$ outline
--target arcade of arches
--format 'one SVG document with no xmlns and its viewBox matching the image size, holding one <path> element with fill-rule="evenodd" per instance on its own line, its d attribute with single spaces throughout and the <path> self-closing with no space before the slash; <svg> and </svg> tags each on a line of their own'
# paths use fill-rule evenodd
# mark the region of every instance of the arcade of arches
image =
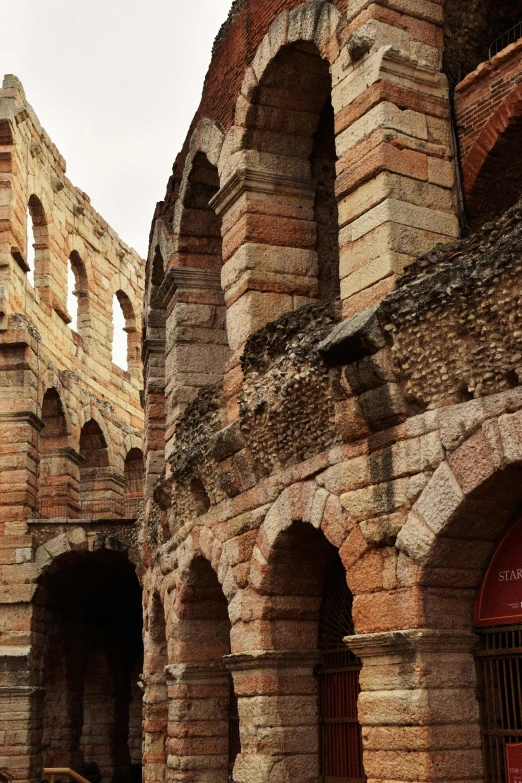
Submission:
<svg viewBox="0 0 522 783">
<path fill-rule="evenodd" d="M 248 783 L 512 783 L 522 739 L 521 678 L 522 349 L 522 205 L 517 165 L 520 154 L 522 45 L 516 35 L 521 5 L 513 0 L 350 0 L 238 0 L 216 41 L 200 107 L 154 216 L 146 265 L 128 249 L 66 178 L 62 159 L 43 133 L 15 77 L 7 77 L 1 95 L 0 144 L 10 213 L 7 244 L 0 252 L 0 605 L 0 777 L 39 783 L 49 768 L 70 768 L 97 783 Z M 121 314 L 128 371 L 112 362 L 114 297 Z M 72 329 L 67 303 L 69 269 L 78 303 L 77 329 Z M 143 288 L 143 395 L 139 354 Z"/>
<path fill-rule="evenodd" d="M 506 753 L 522 738 L 519 703 L 519 630 L 514 626 L 474 626 L 474 599 L 499 541 L 520 512 L 522 463 L 521 192 L 509 155 L 518 156 L 521 42 L 496 40 L 520 21 L 518 2 L 355 2 L 241 0 L 218 36 L 198 112 L 153 220 L 145 297 L 145 512 L 142 530 L 144 613 L 144 774 L 146 781 L 265 783 L 425 782 L 510 783 Z"/>
</svg>

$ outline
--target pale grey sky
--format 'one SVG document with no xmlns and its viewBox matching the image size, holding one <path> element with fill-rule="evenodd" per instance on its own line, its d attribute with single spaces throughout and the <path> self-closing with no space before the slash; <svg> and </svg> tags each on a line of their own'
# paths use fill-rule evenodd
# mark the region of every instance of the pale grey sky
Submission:
<svg viewBox="0 0 522 783">
<path fill-rule="evenodd" d="M 145 256 L 150 225 L 156 202 L 162 199 L 174 159 L 182 144 L 200 99 L 205 74 L 210 61 L 213 40 L 228 13 L 233 0 L 58 0 L 1 0 L 3 31 L 0 59 L 0 74 L 13 73 L 21 79 L 28 99 L 43 125 L 67 162 L 67 174 L 73 183 L 89 194 L 93 205 L 126 242 Z"/>
</svg>

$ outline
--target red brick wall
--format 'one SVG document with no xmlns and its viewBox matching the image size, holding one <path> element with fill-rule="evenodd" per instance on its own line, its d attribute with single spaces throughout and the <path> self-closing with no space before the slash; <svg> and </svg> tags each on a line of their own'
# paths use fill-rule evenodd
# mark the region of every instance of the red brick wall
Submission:
<svg viewBox="0 0 522 783">
<path fill-rule="evenodd" d="M 205 116 L 220 122 L 227 131 L 233 123 L 236 103 L 243 80 L 245 69 L 252 61 L 258 48 L 270 25 L 279 14 L 286 10 L 292 10 L 302 4 L 304 0 L 244 0 L 232 21 L 222 29 L 218 39 L 204 84 L 201 103 L 190 128 L 184 145 L 173 166 L 173 175 L 170 179 L 164 204 L 160 206 L 160 214 L 168 212 L 172 208 L 181 177 L 191 135 L 199 120 Z M 347 10 L 348 0 L 330 0 L 344 15 Z"/>
<path fill-rule="evenodd" d="M 490 61 L 483 63 L 457 86 L 456 93 L 456 108 L 463 165 L 469 153 L 480 133 L 498 108 L 506 99 L 518 83 L 522 83 L 522 39 L 516 43 L 506 48 Z"/>
</svg>

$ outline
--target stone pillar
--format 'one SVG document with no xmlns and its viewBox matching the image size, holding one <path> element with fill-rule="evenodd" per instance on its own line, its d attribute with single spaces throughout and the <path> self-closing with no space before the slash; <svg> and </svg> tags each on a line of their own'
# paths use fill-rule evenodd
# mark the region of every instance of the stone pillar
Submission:
<svg viewBox="0 0 522 783">
<path fill-rule="evenodd" d="M 199 662 L 166 666 L 165 670 L 169 699 L 168 720 L 167 761 L 169 779 L 178 783 L 228 783 L 228 707 L 230 679 L 221 662 Z"/>
<path fill-rule="evenodd" d="M 41 755 L 41 716 L 42 690 L 30 684 L 32 679 L 29 670 L 30 652 L 29 647 L 0 647 L 0 767 L 6 769 L 15 781 L 38 781 L 42 780 Z"/>
<path fill-rule="evenodd" d="M 160 672 L 144 671 L 141 682 L 143 693 L 142 703 L 143 707 L 143 743 L 142 750 L 143 780 L 147 783 L 164 783 L 166 776 L 166 754 L 168 698 L 164 672 L 162 668 Z M 150 657 L 146 652 L 144 670 L 148 665 Z"/>
<path fill-rule="evenodd" d="M 120 473 L 116 473 L 111 466 L 91 467 L 81 469 L 80 488 L 81 516 L 87 518 L 101 519 L 106 518 L 122 518 L 124 511 L 124 502 L 125 482 L 124 478 Z"/>
<path fill-rule="evenodd" d="M 365 771 L 369 782 L 451 781 L 482 782 L 483 778 L 475 668 L 473 654 L 477 639 L 472 632 L 457 630 L 430 630 L 426 629 L 367 634 L 345 638 L 346 645 L 362 660 L 363 666 L 360 676 L 361 691 L 358 703 L 359 720 L 362 726 Z"/>
<path fill-rule="evenodd" d="M 318 295 L 316 228 L 314 216 L 315 183 L 304 170 L 293 174 L 245 168 L 235 172 L 211 201 L 211 206 L 222 219 L 223 251 L 223 265 L 221 279 L 227 310 L 227 333 L 231 351 L 238 349 L 252 333 L 285 313 L 308 303 Z M 294 159 L 296 168 L 310 169 L 308 163 Z"/>
<path fill-rule="evenodd" d="M 38 512 L 46 518 L 57 517 L 70 517 L 74 518 L 79 516 L 79 466 L 83 460 L 82 456 L 72 448 L 64 446 L 45 450 L 41 449 L 38 482 Z"/>
<path fill-rule="evenodd" d="M 241 750 L 234 768 L 234 783 L 287 783 L 292 780 L 301 783 L 317 783 L 319 773 L 318 690 L 314 670 L 320 659 L 319 652 L 315 651 L 294 651 L 235 654 L 225 657 L 225 664 L 233 675 L 235 691 L 238 697 L 240 722 Z"/>
<path fill-rule="evenodd" d="M 378 302 L 393 286 L 407 264 L 440 242 L 447 242 L 459 235 L 447 82 L 441 71 L 443 1 L 377 0 L 370 4 L 365 0 L 349 3 L 348 19 L 350 35 L 345 48 L 332 68 L 337 153 L 338 157 L 336 190 L 339 204 L 341 293 L 344 317 L 349 317 Z"/>
<path fill-rule="evenodd" d="M 200 269 L 176 268 L 170 270 L 158 293 L 167 312 L 165 354 L 165 366 L 166 376 L 169 380 L 166 389 L 166 459 L 170 455 L 176 419 L 197 394 L 198 390 L 206 386 L 222 383 L 225 364 L 229 351 L 225 327 L 225 311 L 219 271 Z"/>
</svg>

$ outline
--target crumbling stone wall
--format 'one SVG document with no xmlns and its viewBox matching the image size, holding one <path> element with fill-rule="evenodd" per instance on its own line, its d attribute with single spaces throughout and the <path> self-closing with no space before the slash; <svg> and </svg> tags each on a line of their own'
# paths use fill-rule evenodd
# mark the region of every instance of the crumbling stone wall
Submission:
<svg viewBox="0 0 522 783">
<path fill-rule="evenodd" d="M 55 681 L 41 667 L 46 641 L 58 627 L 47 604 L 40 582 L 58 554 L 66 556 L 81 546 L 90 553 L 130 548 L 136 565 L 133 519 L 125 519 L 125 462 L 130 451 L 142 449 L 141 366 L 136 350 L 140 337 L 143 264 L 136 252 L 123 243 L 91 205 L 89 197 L 66 178 L 66 163 L 40 124 L 16 76 L 7 75 L 0 93 L 0 465 L 1 622 L 0 659 L 3 673 L 0 688 L 0 755 L 15 780 L 42 780 L 43 748 L 61 747 L 72 766 L 83 763 L 80 748 L 82 713 L 77 691 L 66 692 L 65 664 L 58 649 Z M 128 331 L 128 372 L 112 364 L 112 300 L 115 293 L 122 302 Z M 78 332 L 70 329 L 71 315 L 67 310 L 67 273 L 69 261 L 75 277 L 78 302 Z M 55 717 L 41 711 L 55 688 Z M 121 522 L 121 530 L 115 534 L 115 526 L 95 525 L 100 516 Z M 66 704 L 76 702 L 68 723 Z"/>
</svg>

